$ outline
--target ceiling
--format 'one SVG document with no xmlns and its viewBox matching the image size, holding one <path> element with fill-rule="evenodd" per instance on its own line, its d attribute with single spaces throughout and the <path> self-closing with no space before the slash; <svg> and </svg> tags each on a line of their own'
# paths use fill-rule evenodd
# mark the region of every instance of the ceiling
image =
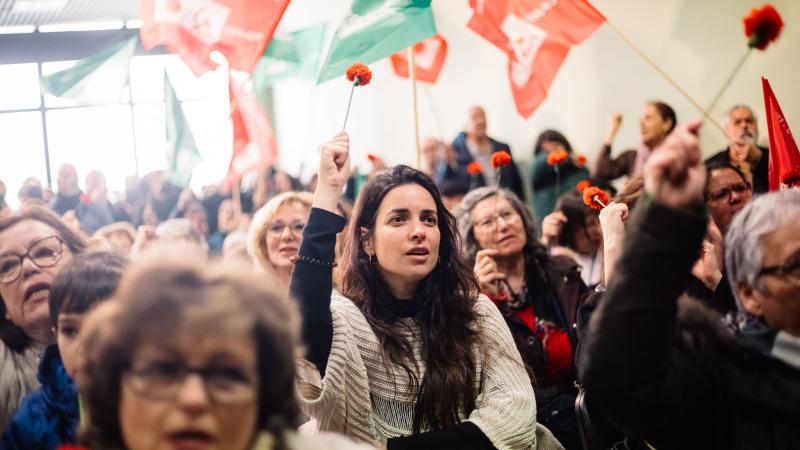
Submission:
<svg viewBox="0 0 800 450">
<path fill-rule="evenodd" d="M 49 24 L 57 24 L 126 20 L 139 19 L 139 0 L 0 0 L 0 27 L 37 26 Z"/>
</svg>

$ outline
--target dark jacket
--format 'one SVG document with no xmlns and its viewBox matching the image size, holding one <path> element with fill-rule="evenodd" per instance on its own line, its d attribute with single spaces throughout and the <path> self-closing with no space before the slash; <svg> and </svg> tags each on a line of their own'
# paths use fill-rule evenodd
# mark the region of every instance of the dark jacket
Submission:
<svg viewBox="0 0 800 450">
<path fill-rule="evenodd" d="M 57 346 L 51 345 L 45 350 L 40 363 L 38 377 L 42 387 L 28 394 L 3 433 L 0 449 L 5 450 L 41 450 L 56 449 L 63 444 L 74 443 L 79 419 L 79 408 L 78 395 L 74 384 L 64 368 Z"/>
<path fill-rule="evenodd" d="M 766 147 L 757 146 L 762 152 L 762 156 L 756 166 L 752 168 L 753 186 L 753 193 L 763 193 L 769 191 L 769 149 Z M 731 164 L 729 152 L 729 147 L 726 148 L 713 155 L 704 161 L 707 164 L 714 163 Z"/>
<path fill-rule="evenodd" d="M 68 211 L 76 208 L 80 202 L 80 198 L 83 193 L 79 191 L 76 195 L 72 196 L 65 196 L 59 191 L 49 205 L 49 209 L 58 215 L 61 216 Z"/>
<path fill-rule="evenodd" d="M 631 176 L 634 170 L 637 157 L 637 149 L 629 149 L 622 152 L 615 158 L 611 158 L 612 147 L 604 144 L 598 153 L 594 168 L 594 176 L 598 178 L 609 182 L 626 175 Z"/>
<path fill-rule="evenodd" d="M 522 200 L 525 201 L 524 187 L 516 165 L 513 161 L 500 169 L 500 186 L 513 192 Z M 457 168 L 458 176 L 469 181 L 471 178 L 467 172 L 467 165 L 473 161 L 473 158 L 467 147 L 466 141 L 467 137 L 465 132 L 461 132 L 455 139 L 452 144 L 456 153 Z M 492 153 L 500 151 L 505 151 L 511 154 L 510 147 L 506 144 L 489 138 Z M 473 176 L 476 180 L 471 187 L 480 187 L 486 185 L 484 178 L 480 173 Z"/>
<path fill-rule="evenodd" d="M 593 316 L 586 345 L 586 356 L 581 363 L 581 373 L 586 391 L 596 406 L 633 435 L 647 441 L 659 450 L 676 448 L 729 449 L 800 449 L 800 429 L 796 423 L 800 414 L 800 371 L 745 344 L 723 328 L 719 316 L 692 300 L 676 301 L 690 281 L 690 273 L 706 229 L 706 213 L 675 210 L 653 203 L 635 211 L 622 255 L 607 293 Z"/>
</svg>

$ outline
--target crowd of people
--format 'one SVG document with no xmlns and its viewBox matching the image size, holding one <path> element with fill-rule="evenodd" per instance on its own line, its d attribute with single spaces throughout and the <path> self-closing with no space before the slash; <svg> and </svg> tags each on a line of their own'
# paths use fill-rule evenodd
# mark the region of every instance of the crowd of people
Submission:
<svg viewBox="0 0 800 450">
<path fill-rule="evenodd" d="M 488 136 L 485 110 L 470 108 L 465 129 L 450 145 L 431 138 L 423 142 L 424 167 L 388 166 L 375 156 L 370 174 L 351 172 L 349 136 L 343 131 L 321 145 L 319 170 L 308 186 L 274 168 L 259 174 L 250 188 L 208 187 L 199 195 L 171 184 L 163 171 L 127 180 L 125 196 L 112 202 L 102 173 L 89 172 L 81 190 L 77 170 L 68 164 L 58 169 L 56 193 L 31 178 L 19 189 L 20 208 L 11 211 L 0 190 L 0 449 L 55 449 L 68 444 L 93 449 L 539 449 L 800 448 L 800 243 L 800 188 L 767 193 L 769 149 L 757 145 L 758 127 L 751 107 L 736 104 L 725 114 L 729 145 L 703 162 L 698 136 L 699 122 L 680 123 L 669 104 L 647 101 L 640 119 L 641 143 L 626 151 L 612 151 L 623 117 L 614 114 L 592 165 L 556 130 L 544 130 L 535 142 L 527 181 L 514 160 L 497 167 L 492 158 L 510 146 Z M 600 187 L 611 199 L 598 207 L 583 200 L 586 185 Z"/>
</svg>

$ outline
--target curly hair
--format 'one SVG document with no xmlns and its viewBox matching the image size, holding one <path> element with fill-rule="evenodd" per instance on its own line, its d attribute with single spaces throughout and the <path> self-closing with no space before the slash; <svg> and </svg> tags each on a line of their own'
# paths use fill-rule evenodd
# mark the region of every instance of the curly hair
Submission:
<svg viewBox="0 0 800 450">
<path fill-rule="evenodd" d="M 475 326 L 477 312 L 473 309 L 478 293 L 477 280 L 461 256 L 455 218 L 444 206 L 440 194 L 433 181 L 422 172 L 403 165 L 399 165 L 379 173 L 360 193 L 345 235 L 342 262 L 343 283 L 342 292 L 358 306 L 381 343 L 383 355 L 407 373 L 417 394 L 414 410 L 413 432 L 418 432 L 424 428 L 439 428 L 460 422 L 460 412 L 474 409 L 476 396 L 475 377 L 476 358 L 473 350 L 480 345 Z M 393 297 L 381 275 L 379 265 L 371 262 L 364 248 L 364 240 L 374 235 L 378 210 L 385 196 L 393 189 L 414 183 L 425 189 L 435 201 L 440 236 L 439 259 L 432 272 L 420 281 L 416 288 L 417 307 L 414 318 L 420 328 L 425 371 L 421 380 L 417 379 L 416 363 L 410 343 L 402 338 L 403 325 L 385 313 L 386 305 Z M 366 235 L 361 235 L 364 229 L 368 230 Z"/>
<path fill-rule="evenodd" d="M 186 258 L 179 260 L 154 254 L 151 260 L 138 261 L 124 276 L 115 299 L 118 309 L 107 326 L 90 331 L 85 343 L 84 381 L 81 385 L 88 412 L 80 434 L 83 442 L 91 448 L 124 448 L 123 438 L 119 415 L 123 375 L 131 368 L 136 350 L 143 344 L 155 342 L 160 343 L 174 339 L 181 333 L 202 331 L 206 335 L 236 329 L 249 330 L 255 344 L 258 375 L 258 411 L 257 430 L 271 432 L 280 443 L 285 430 L 299 426 L 300 411 L 294 388 L 294 366 L 299 354 L 299 315 L 293 306 L 267 287 L 263 275 L 255 274 L 245 266 L 227 264 L 206 268 L 198 259 Z"/>
</svg>

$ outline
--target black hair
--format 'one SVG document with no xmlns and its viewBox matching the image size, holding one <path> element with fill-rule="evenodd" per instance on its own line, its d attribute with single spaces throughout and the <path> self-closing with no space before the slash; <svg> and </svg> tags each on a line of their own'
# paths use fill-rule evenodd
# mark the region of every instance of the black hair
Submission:
<svg viewBox="0 0 800 450">
<path fill-rule="evenodd" d="M 568 153 L 572 153 L 573 150 L 571 145 L 563 133 L 555 130 L 549 129 L 539 134 L 539 135 L 534 146 L 534 155 L 537 155 L 543 151 L 543 144 L 546 142 L 556 142 L 561 144 Z"/>
<path fill-rule="evenodd" d="M 708 175 L 706 179 L 704 190 L 704 198 L 707 199 L 709 192 L 709 188 L 712 172 L 727 169 L 733 170 L 748 186 L 752 190 L 752 182 L 742 169 L 728 162 L 720 161 L 710 161 L 705 164 Z"/>
<path fill-rule="evenodd" d="M 110 298 L 114 293 L 121 277 L 128 263 L 127 258 L 120 253 L 112 251 L 104 251 L 96 250 L 77 256 L 63 266 L 51 285 L 49 299 L 49 309 L 51 324 L 56 328 L 59 314 L 83 314 L 87 312 L 99 303 Z"/>
<path fill-rule="evenodd" d="M 586 228 L 586 220 L 589 215 L 597 215 L 597 212 L 585 205 L 582 194 L 575 189 L 561 195 L 558 200 L 555 210 L 560 211 L 566 216 L 567 220 L 564 224 L 557 243 L 561 246 L 577 250 L 577 246 L 576 237 L 579 232 L 585 232 Z"/>
<path fill-rule="evenodd" d="M 673 108 L 669 105 L 661 101 L 651 101 L 647 104 L 653 105 L 663 120 L 667 120 L 671 121 L 671 125 L 667 133 L 667 134 L 671 133 L 677 124 L 677 119 L 676 114 Z"/>
</svg>

